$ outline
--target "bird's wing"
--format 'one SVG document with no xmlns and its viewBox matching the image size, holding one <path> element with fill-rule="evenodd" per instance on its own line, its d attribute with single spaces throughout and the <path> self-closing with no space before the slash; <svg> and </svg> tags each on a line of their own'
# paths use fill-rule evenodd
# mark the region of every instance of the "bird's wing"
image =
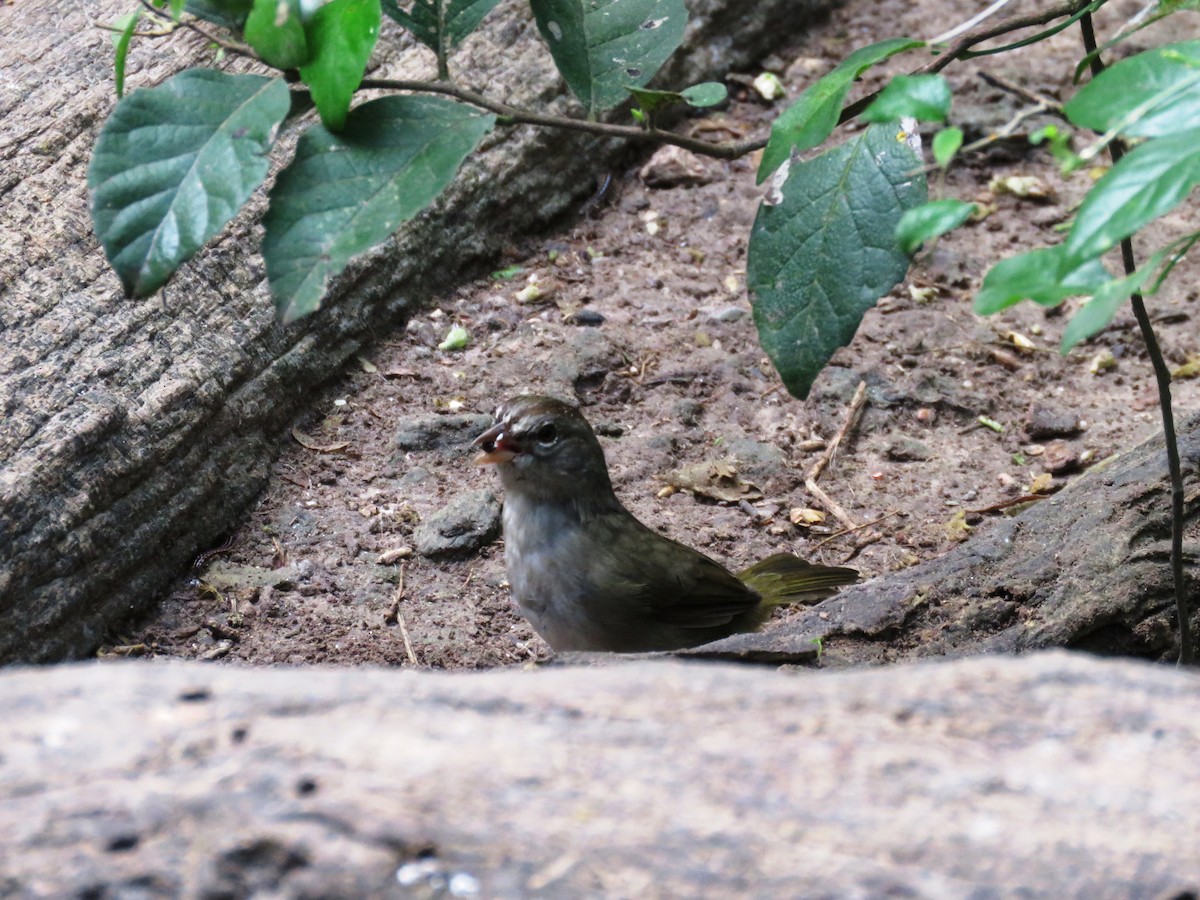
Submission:
<svg viewBox="0 0 1200 900">
<path fill-rule="evenodd" d="M 789 553 L 776 553 L 739 572 L 737 577 L 762 596 L 764 603 L 770 606 L 795 603 L 813 604 L 834 594 L 840 587 L 856 583 L 861 577 L 857 570 L 846 567 L 833 567 L 810 563 Z"/>
<path fill-rule="evenodd" d="M 603 545 L 610 562 L 608 572 L 619 571 L 622 575 L 621 594 L 628 599 L 633 611 L 648 621 L 687 628 L 704 628 L 724 625 L 760 604 L 760 595 L 715 561 L 695 550 L 658 534 L 630 516 L 635 528 L 627 526 L 609 531 L 611 539 Z"/>
</svg>

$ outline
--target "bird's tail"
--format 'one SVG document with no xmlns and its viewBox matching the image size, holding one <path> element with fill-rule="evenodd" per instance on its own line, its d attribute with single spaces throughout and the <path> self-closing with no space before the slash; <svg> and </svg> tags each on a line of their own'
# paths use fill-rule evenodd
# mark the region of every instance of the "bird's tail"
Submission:
<svg viewBox="0 0 1200 900">
<path fill-rule="evenodd" d="M 738 578 L 761 595 L 763 604 L 771 606 L 797 603 L 811 605 L 832 595 L 842 586 L 855 583 L 861 579 L 858 570 L 846 567 L 833 567 L 809 563 L 789 553 L 779 553 L 768 557 L 737 574 Z"/>
</svg>

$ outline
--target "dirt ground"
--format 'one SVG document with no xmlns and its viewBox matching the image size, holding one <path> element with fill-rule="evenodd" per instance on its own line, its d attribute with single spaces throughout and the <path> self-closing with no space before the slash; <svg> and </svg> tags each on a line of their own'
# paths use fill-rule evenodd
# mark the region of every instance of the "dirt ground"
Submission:
<svg viewBox="0 0 1200 900">
<path fill-rule="evenodd" d="M 372 664 L 467 668 L 516 664 L 549 656 L 549 650 L 509 605 L 501 539 L 484 531 L 457 553 L 423 556 L 421 527 L 454 503 L 495 519 L 483 491 L 500 491 L 492 473 L 472 466 L 469 444 L 499 401 L 522 392 L 546 392 L 578 401 L 601 436 L 618 494 L 642 520 L 736 568 L 783 549 L 829 564 L 853 564 L 869 579 L 934 556 L 988 529 L 1004 504 L 1038 486 L 1054 490 L 1087 466 L 1154 433 L 1159 422 L 1152 376 L 1130 312 L 1065 359 L 1056 350 L 1068 316 L 1027 304 L 989 320 L 973 315 L 970 301 L 990 264 L 1023 249 L 1053 241 L 1089 183 L 1087 172 L 1065 181 L 1044 151 L 1030 147 L 1023 137 L 1045 120 L 1025 122 L 1015 138 L 965 158 L 931 194 L 978 201 L 991 212 L 919 257 L 905 281 L 879 303 L 803 402 L 789 397 L 757 343 L 745 287 L 745 246 L 760 194 L 753 177 L 756 160 L 696 161 L 691 183 L 653 187 L 637 165 L 616 174 L 605 198 L 552 233 L 514 245 L 494 274 L 440 299 L 381 341 L 314 400 L 283 444 L 271 486 L 232 537 L 232 547 L 181 577 L 153 617 L 127 630 L 102 651 L 258 663 Z M 982 2 L 852 2 L 763 61 L 794 95 L 856 47 L 899 34 L 928 39 L 977 13 Z M 971 140 L 1002 126 L 1028 102 L 983 83 L 981 68 L 1049 97 L 1065 97 L 1079 49 L 1077 31 L 1071 28 L 1045 45 L 952 66 L 946 72 L 957 90 L 953 118 Z M 1181 271 L 1165 294 L 1150 301 L 1172 366 L 1196 352 L 1194 272 Z M 680 124 L 720 138 L 764 133 L 773 110 L 743 83 L 731 81 L 731 104 Z M 724 503 L 668 486 L 668 472 L 727 459 L 762 498 Z M 867 384 L 865 412 L 817 484 L 860 528 L 848 531 L 805 486 L 805 476 L 844 423 L 858 383 Z M 1020 198 L 992 185 L 1005 176 L 1034 176 L 1047 196 Z M 1141 6 L 1117 0 L 1097 20 L 1102 37 Z M 466 327 L 471 343 L 461 352 L 437 349 L 453 325 Z M 1196 382 L 1176 381 L 1177 410 L 1196 407 Z M 920 65 L 919 53 L 893 60 L 892 72 Z M 876 74 L 855 90 L 879 85 Z"/>
</svg>

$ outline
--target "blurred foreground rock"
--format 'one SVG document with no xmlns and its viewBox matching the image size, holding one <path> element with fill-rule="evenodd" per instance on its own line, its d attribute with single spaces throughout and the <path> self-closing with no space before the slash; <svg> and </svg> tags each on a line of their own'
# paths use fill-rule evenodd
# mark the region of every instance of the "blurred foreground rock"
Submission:
<svg viewBox="0 0 1200 900">
<path fill-rule="evenodd" d="M 0 897 L 529 897 L 1185 897 L 1200 891 L 1200 783 L 1195 776 L 1200 730 L 1200 680 L 1176 669 L 1055 653 L 1015 659 L 988 658 L 836 673 L 648 660 L 602 667 L 459 674 L 372 670 L 244 669 L 193 664 L 99 663 L 5 671 L 0 682 Z"/>
</svg>

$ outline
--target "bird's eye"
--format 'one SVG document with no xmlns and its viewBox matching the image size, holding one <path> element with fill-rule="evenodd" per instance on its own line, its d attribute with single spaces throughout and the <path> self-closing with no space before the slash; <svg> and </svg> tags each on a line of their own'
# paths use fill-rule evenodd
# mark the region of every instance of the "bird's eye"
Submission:
<svg viewBox="0 0 1200 900">
<path fill-rule="evenodd" d="M 558 439 L 557 430 L 554 424 L 550 423 L 546 423 L 536 432 L 535 437 L 539 444 L 547 446 L 551 445 Z"/>
</svg>

